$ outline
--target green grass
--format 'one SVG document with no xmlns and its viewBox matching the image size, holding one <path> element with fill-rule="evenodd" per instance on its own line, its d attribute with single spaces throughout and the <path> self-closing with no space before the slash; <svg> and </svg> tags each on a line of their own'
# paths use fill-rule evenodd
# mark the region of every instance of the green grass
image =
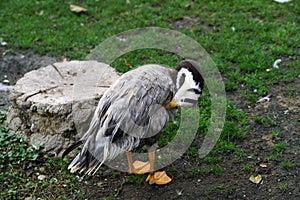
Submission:
<svg viewBox="0 0 300 200">
<path fill-rule="evenodd" d="M 289 162 L 283 162 L 282 164 L 282 168 L 286 170 L 288 170 L 292 169 L 293 165 L 292 162 L 288 161 Z"/>
<path fill-rule="evenodd" d="M 90 51 L 107 38 L 113 35 L 130 29 L 151 26 L 155 26 L 173 29 L 175 22 L 186 20 L 185 15 L 197 21 L 192 23 L 187 22 L 179 31 L 199 42 L 203 47 L 209 53 L 224 77 L 225 86 L 228 93 L 239 92 L 242 101 L 253 104 L 260 97 L 269 94 L 268 87 L 274 87 L 280 84 L 290 83 L 300 72 L 299 48 L 300 38 L 300 28 L 299 24 L 300 2 L 295 1 L 285 4 L 257 0 L 251 1 L 242 0 L 224 1 L 194 1 L 189 8 L 185 7 L 191 1 L 160 1 L 152 0 L 143 2 L 131 0 L 129 5 L 124 1 L 96 1 L 92 0 L 80 1 L 29 0 L 25 1 L 18 0 L 0 1 L 0 37 L 8 43 L 8 48 L 30 49 L 39 54 L 46 54 L 58 57 L 65 56 L 70 59 L 76 59 L 83 60 Z M 42 194 L 41 190 L 50 191 L 58 198 L 64 199 L 70 196 L 64 196 L 67 192 L 79 198 L 83 195 L 76 184 L 76 176 L 71 175 L 65 170 L 68 160 L 54 160 L 46 157 L 45 161 L 39 151 L 27 145 L 22 138 L 12 135 L 0 124 L 1 141 L 0 162 L 0 175 L 5 183 L 0 186 L 2 196 L 9 198 L 16 194 L 20 198 L 25 198 L 29 196 L 47 198 L 48 192 Z M 209 168 L 190 171 L 192 173 L 206 175 L 210 173 L 221 176 L 223 171 L 219 163 L 224 159 L 223 155 L 232 156 L 234 162 L 242 162 L 247 155 L 246 151 L 236 144 L 248 138 L 249 133 L 247 116 L 229 101 L 227 107 L 226 122 L 221 137 L 213 151 L 204 159 Z M 181 59 L 178 55 L 160 50 L 145 49 L 135 51 L 124 55 L 113 62 L 112 66 L 122 73 L 146 63 L 158 63 L 173 67 Z M 205 135 L 209 122 L 211 107 L 211 102 L 206 90 L 203 97 L 199 103 L 201 109 L 198 134 L 196 139 L 185 155 L 187 159 L 197 159 L 198 153 L 199 139 Z M 158 146 L 165 146 L 175 135 L 179 124 L 169 124 Z M 278 161 L 282 156 L 286 147 L 282 142 L 272 147 L 269 160 Z M 253 120 L 267 128 L 279 125 L 270 117 L 264 118 L 256 115 Z M 40 162 L 45 163 L 46 171 L 51 176 L 44 182 L 38 182 L 35 174 L 39 172 Z M 89 12 L 79 14 L 71 12 L 69 8 L 69 2 L 87 8 Z M 37 167 L 32 171 L 33 175 L 28 177 L 23 167 L 31 164 Z M 140 178 L 133 177 L 125 179 L 127 183 L 140 183 Z M 279 58 L 283 60 L 279 65 L 279 69 L 272 69 L 273 62 Z M 295 97 L 295 88 L 290 87 L 287 91 L 287 96 Z M 236 188 L 222 188 L 222 193 L 233 193 Z M 246 172 L 251 171 L 251 166 L 248 162 L 241 169 Z M 0 116 L 1 124 L 5 118 L 5 113 L 1 112 Z M 276 139 L 279 133 L 276 129 L 271 134 Z M 67 184 L 66 189 L 58 186 L 63 184 Z M 10 163 L 4 165 L 4 161 Z"/>
<path fill-rule="evenodd" d="M 252 166 L 250 164 L 246 164 L 242 166 L 242 169 L 243 171 L 248 173 L 252 171 Z"/>
</svg>

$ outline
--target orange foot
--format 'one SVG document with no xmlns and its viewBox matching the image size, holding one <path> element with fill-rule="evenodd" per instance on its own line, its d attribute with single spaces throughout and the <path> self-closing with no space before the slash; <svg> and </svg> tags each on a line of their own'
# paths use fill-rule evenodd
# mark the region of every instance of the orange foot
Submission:
<svg viewBox="0 0 300 200">
<path fill-rule="evenodd" d="M 146 180 L 146 182 L 149 182 L 149 184 L 154 184 L 154 183 L 158 185 L 163 185 L 167 184 L 173 180 L 167 175 L 165 171 L 161 171 L 163 172 L 156 172 L 153 174 L 149 174 Z"/>
<path fill-rule="evenodd" d="M 149 172 L 150 170 L 150 163 L 148 162 L 136 161 L 133 163 L 134 169 L 134 173 L 137 174 L 144 174 Z"/>
</svg>

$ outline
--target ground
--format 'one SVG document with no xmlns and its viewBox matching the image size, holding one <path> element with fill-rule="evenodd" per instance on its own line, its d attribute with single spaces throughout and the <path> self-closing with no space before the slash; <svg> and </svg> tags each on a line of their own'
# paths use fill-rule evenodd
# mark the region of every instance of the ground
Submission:
<svg viewBox="0 0 300 200">
<path fill-rule="evenodd" d="M 98 174 L 92 177 L 81 178 L 74 184 L 82 191 L 81 195 L 69 193 L 68 198 L 98 199 L 106 197 L 108 199 L 221 199 L 300 199 L 300 133 L 299 98 L 294 98 L 300 94 L 300 87 L 296 87 L 291 91 L 289 86 L 300 85 L 300 77 L 296 77 L 291 83 L 279 83 L 268 88 L 271 101 L 263 103 L 253 103 L 245 101 L 241 101 L 239 95 L 243 88 L 227 93 L 227 97 L 236 107 L 247 115 L 249 130 L 245 139 L 239 140 L 236 144 L 236 149 L 242 149 L 239 153 L 228 152 L 218 156 L 218 165 L 211 165 L 211 161 L 185 155 L 165 169 L 174 180 L 166 186 L 149 185 L 143 181 L 147 175 L 131 175 L 103 167 Z M 13 84 L 26 72 L 44 66 L 48 63 L 59 60 L 48 56 L 40 56 L 29 51 L 14 49 L 13 53 L 9 53 L 1 58 L 4 62 L 2 63 L 1 74 L 5 73 Z M 250 175 L 262 175 L 262 180 L 258 185 L 249 181 Z M 1 95 L 2 109 L 7 109 L 9 103 L 5 94 Z M 60 172 L 48 170 L 48 176 L 60 178 Z M 42 167 L 46 164 L 40 161 L 36 166 Z M 68 173 L 64 166 L 63 172 Z M 2 53 L 7 49 L 1 48 Z M 63 183 L 60 187 L 66 187 Z"/>
</svg>

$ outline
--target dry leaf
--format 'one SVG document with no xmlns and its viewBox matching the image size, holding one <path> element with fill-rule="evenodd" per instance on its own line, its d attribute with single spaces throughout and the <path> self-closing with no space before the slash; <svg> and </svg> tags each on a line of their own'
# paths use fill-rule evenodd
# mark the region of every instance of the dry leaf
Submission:
<svg viewBox="0 0 300 200">
<path fill-rule="evenodd" d="M 268 108 L 270 104 L 269 101 L 268 101 L 261 103 L 264 108 Z"/>
<path fill-rule="evenodd" d="M 189 9 L 191 6 L 191 4 L 186 4 L 185 7 L 185 9 Z"/>
<path fill-rule="evenodd" d="M 262 176 L 260 175 L 256 175 L 258 176 L 251 175 L 249 179 L 250 181 L 256 184 L 259 184 L 261 182 L 262 178 Z"/>
<path fill-rule="evenodd" d="M 274 145 L 273 141 L 271 140 L 267 141 L 266 143 L 269 147 L 273 147 Z"/>
<path fill-rule="evenodd" d="M 270 134 L 266 134 L 268 135 L 263 135 L 262 138 L 264 140 L 271 140 L 273 136 Z"/>
<path fill-rule="evenodd" d="M 70 10 L 73 12 L 79 13 L 82 12 L 87 12 L 87 9 L 82 7 L 71 4 L 70 5 Z"/>
<path fill-rule="evenodd" d="M 267 165 L 263 163 L 262 162 L 259 166 L 263 168 L 266 168 L 267 166 Z"/>
</svg>

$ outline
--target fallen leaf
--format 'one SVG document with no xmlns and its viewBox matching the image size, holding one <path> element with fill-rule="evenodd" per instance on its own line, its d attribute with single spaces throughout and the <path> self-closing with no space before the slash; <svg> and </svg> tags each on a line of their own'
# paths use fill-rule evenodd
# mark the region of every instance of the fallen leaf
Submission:
<svg viewBox="0 0 300 200">
<path fill-rule="evenodd" d="M 268 135 L 263 135 L 262 138 L 264 140 L 271 140 L 273 136 L 270 134 L 266 134 Z"/>
<path fill-rule="evenodd" d="M 266 143 L 269 147 L 273 147 L 274 145 L 273 141 L 271 140 L 267 141 Z"/>
<path fill-rule="evenodd" d="M 256 175 L 258 176 L 251 175 L 249 179 L 252 183 L 259 184 L 261 182 L 262 178 L 262 176 L 260 175 Z"/>
<path fill-rule="evenodd" d="M 267 166 L 267 165 L 263 163 L 262 162 L 259 166 L 263 168 L 266 168 Z"/>
<path fill-rule="evenodd" d="M 79 13 L 83 12 L 87 12 L 87 9 L 82 7 L 71 4 L 70 5 L 70 10 L 73 12 Z"/>
<path fill-rule="evenodd" d="M 270 104 L 269 101 L 268 101 L 261 103 L 264 108 L 268 108 Z"/>
<path fill-rule="evenodd" d="M 191 6 L 191 4 L 186 4 L 185 7 L 185 9 L 189 9 Z"/>
</svg>

